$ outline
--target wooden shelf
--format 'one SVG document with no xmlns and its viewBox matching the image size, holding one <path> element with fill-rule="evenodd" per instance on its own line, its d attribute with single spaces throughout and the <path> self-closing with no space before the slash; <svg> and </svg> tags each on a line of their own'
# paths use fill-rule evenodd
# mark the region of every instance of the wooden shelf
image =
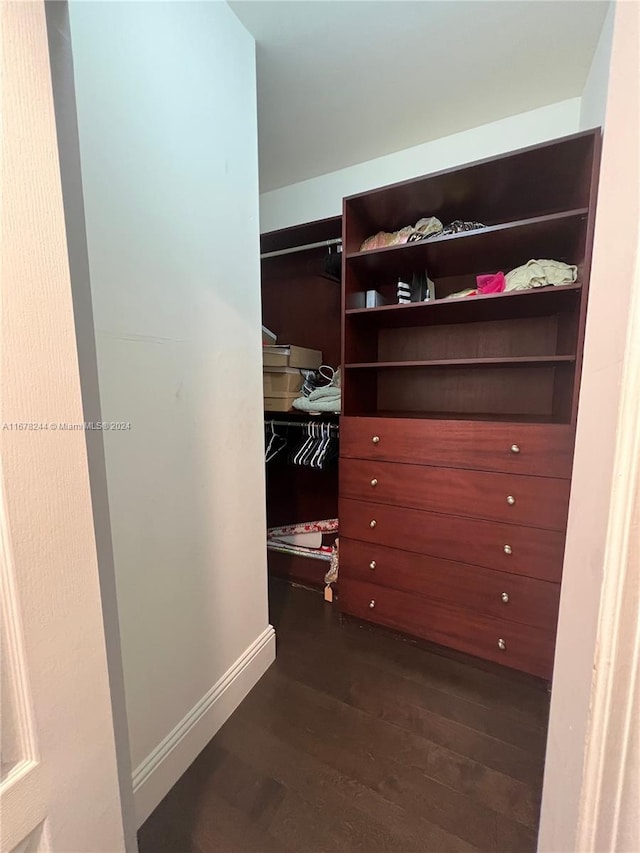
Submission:
<svg viewBox="0 0 640 853">
<path fill-rule="evenodd" d="M 425 268 L 433 278 L 502 269 L 506 272 L 533 257 L 549 257 L 571 263 L 576 259 L 567 256 L 567 247 L 572 246 L 578 255 L 589 208 L 579 208 L 563 212 L 499 224 L 467 232 L 367 251 L 346 253 L 346 264 L 357 274 L 368 276 L 379 275 L 404 276 Z"/>
<path fill-rule="evenodd" d="M 549 315 L 572 309 L 579 303 L 581 284 L 573 284 L 466 297 L 405 304 L 394 304 L 370 308 L 348 308 L 345 313 L 347 318 L 391 328 L 484 321 Z"/>
<path fill-rule="evenodd" d="M 576 359 L 574 355 L 554 355 L 546 356 L 488 358 L 442 359 L 435 360 L 419 361 L 370 362 L 346 364 L 345 368 L 351 370 L 414 368 L 477 367 L 523 367 L 540 366 L 545 367 L 568 363 L 574 363 Z"/>
<path fill-rule="evenodd" d="M 442 411 L 430 411 L 374 410 L 376 411 L 356 412 L 351 413 L 345 417 L 354 418 L 390 418 L 394 419 L 472 421 L 504 423 L 538 423 L 563 425 L 564 421 L 551 415 L 533 414 L 525 415 L 492 413 L 477 413 Z"/>
<path fill-rule="evenodd" d="M 394 231 L 423 217 L 435 215 L 444 223 L 457 219 L 476 219 L 490 224 L 524 219 L 528 217 L 588 206 L 590 202 L 590 176 L 593 159 L 594 131 L 585 131 L 559 141 L 555 140 L 525 149 L 433 173 L 350 196 L 345 199 L 346 251 L 357 250 L 362 240 L 380 230 Z"/>
<path fill-rule="evenodd" d="M 309 421 L 316 423 L 337 423 L 339 417 L 339 413 L 327 412 L 323 412 L 316 414 L 297 410 L 287 412 L 271 411 L 264 411 L 264 421 L 275 420 L 284 420 L 305 423 Z"/>
</svg>

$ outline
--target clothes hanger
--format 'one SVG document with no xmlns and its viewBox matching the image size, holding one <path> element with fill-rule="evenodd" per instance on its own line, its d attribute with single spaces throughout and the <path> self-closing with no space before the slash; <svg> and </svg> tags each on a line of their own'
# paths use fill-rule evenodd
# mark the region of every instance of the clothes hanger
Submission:
<svg viewBox="0 0 640 853">
<path fill-rule="evenodd" d="M 333 461 L 339 456 L 339 437 L 337 428 L 332 429 L 330 428 L 330 439 L 323 457 L 323 465 Z"/>
<path fill-rule="evenodd" d="M 314 468 L 321 468 L 321 458 L 323 454 L 326 438 L 325 423 L 319 423 L 319 435 L 313 455 L 310 461 L 310 466 Z"/>
<path fill-rule="evenodd" d="M 265 448 L 265 461 L 269 461 L 269 457 L 275 437 L 275 429 L 272 420 L 267 424 L 265 424 L 265 429 L 270 426 L 270 434 L 267 442 L 267 436 L 265 436 L 266 447 Z"/>
<path fill-rule="evenodd" d="M 311 432 L 312 423 L 310 422 L 306 424 L 307 432 L 307 438 L 300 446 L 293 459 L 293 464 L 300 465 L 304 464 L 304 457 L 312 441 L 312 430 Z"/>
<path fill-rule="evenodd" d="M 321 447 L 319 456 L 317 462 L 317 466 L 322 469 L 324 467 L 327 457 L 327 453 L 331 444 L 332 438 L 332 429 L 331 425 L 327 423 L 326 425 L 325 434 Z"/>
<path fill-rule="evenodd" d="M 320 425 L 314 422 L 310 423 L 312 439 L 305 452 L 302 464 L 308 467 L 310 466 L 318 444 L 318 428 Z"/>
<path fill-rule="evenodd" d="M 275 430 L 275 426 L 272 421 L 270 424 L 271 428 L 271 436 L 267 450 L 265 454 L 265 460 L 267 463 L 273 460 L 287 445 L 287 439 L 283 436 L 279 435 Z"/>
</svg>

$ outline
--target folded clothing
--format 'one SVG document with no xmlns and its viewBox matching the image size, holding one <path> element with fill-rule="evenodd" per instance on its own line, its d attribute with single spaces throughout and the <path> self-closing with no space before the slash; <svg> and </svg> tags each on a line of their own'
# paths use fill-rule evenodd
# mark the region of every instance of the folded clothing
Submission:
<svg viewBox="0 0 640 853">
<path fill-rule="evenodd" d="M 324 387 L 318 388 L 311 392 L 308 398 L 310 402 L 326 399 L 339 399 L 341 395 L 341 390 L 339 387 L 331 386 L 326 386 Z"/>
<path fill-rule="evenodd" d="M 293 401 L 292 406 L 300 411 L 311 412 L 330 412 L 339 413 L 341 410 L 341 375 L 340 368 L 334 371 L 330 382 L 328 385 L 312 390 L 310 394 L 306 397 L 301 397 Z"/>
<path fill-rule="evenodd" d="M 387 232 L 381 231 L 365 240 L 360 247 L 360 251 L 384 248 L 389 246 L 398 245 L 406 243 L 413 230 L 412 226 L 406 226 L 395 232 Z"/>
<path fill-rule="evenodd" d="M 514 269 L 506 275 L 505 291 L 522 290 L 551 285 L 555 286 L 574 283 L 577 279 L 577 267 L 560 261 L 545 259 L 533 259 Z"/>
<path fill-rule="evenodd" d="M 341 397 L 339 393 L 334 397 L 326 397 L 313 400 L 304 397 L 296 399 L 292 402 L 293 407 L 301 411 L 312 413 L 313 412 L 324 412 L 339 413 L 341 410 Z"/>
<path fill-rule="evenodd" d="M 364 251 L 383 248 L 389 246 L 398 245 L 436 235 L 442 231 L 442 223 L 435 217 L 428 217 L 419 219 L 415 226 L 408 225 L 394 232 L 387 232 L 381 231 L 374 235 L 364 240 L 360 247 L 360 251 Z"/>
<path fill-rule="evenodd" d="M 531 259 L 527 263 L 516 268 L 505 274 L 501 272 L 476 276 L 477 289 L 469 288 L 450 294 L 447 298 L 461 298 L 474 295 L 518 291 L 547 286 L 558 286 L 575 283 L 577 279 L 577 266 L 550 259 Z"/>
</svg>

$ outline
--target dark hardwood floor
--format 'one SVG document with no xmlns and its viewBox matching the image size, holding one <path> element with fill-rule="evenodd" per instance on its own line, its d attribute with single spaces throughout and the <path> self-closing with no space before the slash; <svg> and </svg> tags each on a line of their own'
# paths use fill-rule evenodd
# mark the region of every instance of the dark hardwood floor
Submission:
<svg viewBox="0 0 640 853">
<path fill-rule="evenodd" d="M 535 679 L 415 645 L 379 629 L 353 622 L 340 623 L 336 607 L 324 603 L 319 594 L 275 581 L 271 590 L 271 620 L 277 629 L 278 659 L 139 831 L 140 853 L 275 853 L 280 850 L 295 853 L 378 853 L 471 853 L 477 851 L 524 853 L 535 850 L 549 699 L 545 685 Z"/>
</svg>

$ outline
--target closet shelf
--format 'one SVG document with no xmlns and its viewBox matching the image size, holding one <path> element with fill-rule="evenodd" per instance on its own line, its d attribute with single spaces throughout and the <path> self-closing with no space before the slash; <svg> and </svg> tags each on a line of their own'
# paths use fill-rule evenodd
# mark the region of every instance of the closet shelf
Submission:
<svg viewBox="0 0 640 853">
<path fill-rule="evenodd" d="M 369 362 L 345 364 L 345 368 L 351 370 L 390 369 L 407 368 L 486 367 L 553 366 L 568 363 L 575 363 L 576 359 L 575 355 L 554 355 L 546 356 L 504 357 L 424 360 L 409 361 Z"/>
<path fill-rule="evenodd" d="M 445 324 L 544 316 L 572 309 L 579 303 L 581 284 L 572 284 L 466 297 L 405 304 L 394 304 L 370 308 L 348 308 L 345 313 L 347 318 L 390 328 Z"/>
<path fill-rule="evenodd" d="M 564 420 L 551 414 L 524 414 L 489 412 L 432 411 L 396 410 L 380 410 L 373 411 L 353 411 L 349 417 L 363 419 L 375 419 L 384 418 L 406 420 L 467 421 L 523 424 L 521 423 L 541 423 L 562 428 L 566 425 Z"/>
<path fill-rule="evenodd" d="M 499 224 L 471 231 L 378 249 L 346 253 L 346 262 L 355 274 L 405 276 L 426 268 L 431 278 L 457 275 L 501 269 L 505 272 L 533 257 L 545 257 L 572 263 L 574 258 L 566 257 L 567 246 L 575 246 L 575 257 L 582 255 L 580 242 L 584 237 L 584 226 L 589 208 L 578 208 L 562 212 Z"/>
</svg>

